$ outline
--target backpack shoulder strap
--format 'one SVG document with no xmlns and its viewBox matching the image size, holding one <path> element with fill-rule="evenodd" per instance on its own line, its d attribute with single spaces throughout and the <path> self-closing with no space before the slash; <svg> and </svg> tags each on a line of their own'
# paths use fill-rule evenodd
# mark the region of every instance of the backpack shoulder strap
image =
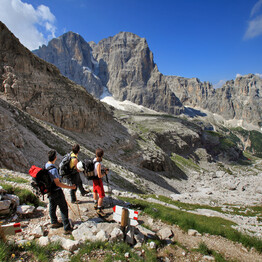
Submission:
<svg viewBox="0 0 262 262">
<path fill-rule="evenodd" d="M 53 165 L 52 165 L 47 168 L 45 169 L 49 171 L 55 168 L 57 168 Z"/>
</svg>

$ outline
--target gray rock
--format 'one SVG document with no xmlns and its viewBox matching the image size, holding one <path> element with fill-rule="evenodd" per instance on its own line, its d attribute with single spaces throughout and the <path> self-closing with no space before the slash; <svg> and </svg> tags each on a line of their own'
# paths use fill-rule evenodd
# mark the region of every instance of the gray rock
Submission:
<svg viewBox="0 0 262 262">
<path fill-rule="evenodd" d="M 156 233 L 140 225 L 138 225 L 137 224 L 136 229 L 144 235 L 149 238 L 154 238 L 156 237 Z M 135 233 L 136 235 L 137 230 Z"/>
<path fill-rule="evenodd" d="M 262 186 L 257 186 L 255 189 L 255 193 L 260 194 L 262 194 Z"/>
<path fill-rule="evenodd" d="M 135 239 L 137 243 L 141 243 L 141 244 L 145 242 L 145 237 L 140 231 L 139 233 L 134 235 Z"/>
<path fill-rule="evenodd" d="M 44 231 L 41 225 L 38 225 L 37 227 L 33 229 L 33 231 L 29 234 L 32 235 L 38 238 L 44 235 Z"/>
<path fill-rule="evenodd" d="M 150 249 L 156 249 L 157 246 L 155 242 L 151 241 L 149 244 Z"/>
<path fill-rule="evenodd" d="M 18 206 L 19 206 L 20 202 L 19 197 L 15 195 L 10 194 L 6 194 L 4 198 L 8 200 L 10 200 Z"/>
<path fill-rule="evenodd" d="M 0 210 L 9 210 L 9 208 L 12 202 L 10 201 L 12 200 L 4 200 L 0 201 Z"/>
<path fill-rule="evenodd" d="M 49 244 L 50 242 L 50 240 L 48 236 L 41 236 L 38 240 L 38 244 L 41 246 L 45 246 Z"/>
<path fill-rule="evenodd" d="M 87 221 L 89 222 L 82 223 L 77 229 L 72 232 L 72 234 L 75 240 L 88 240 L 93 241 L 95 240 L 95 236 L 97 232 L 97 224 L 93 222 Z"/>
<path fill-rule="evenodd" d="M 188 231 L 188 235 L 191 236 L 196 236 L 201 235 L 198 231 L 193 229 L 189 229 Z"/>
<path fill-rule="evenodd" d="M 21 205 L 17 207 L 17 213 L 21 215 L 29 215 L 33 213 L 35 209 L 35 207 L 28 205 Z"/>
<path fill-rule="evenodd" d="M 109 235 L 104 230 L 100 230 L 96 235 L 96 240 L 103 241 L 103 242 L 108 240 L 109 239 Z"/>
<path fill-rule="evenodd" d="M 204 257 L 203 255 L 203 259 L 206 261 L 215 261 L 215 258 L 211 256 L 205 255 Z"/>
<path fill-rule="evenodd" d="M 163 227 L 165 228 L 160 229 L 157 233 L 160 237 L 162 240 L 170 238 L 174 235 L 173 234 L 172 230 L 168 227 Z"/>
<path fill-rule="evenodd" d="M 124 235 L 121 229 L 117 228 L 114 228 L 110 235 L 110 241 L 123 241 Z"/>
<path fill-rule="evenodd" d="M 66 250 L 72 252 L 76 250 L 77 250 L 80 245 L 80 241 L 73 240 L 62 238 L 61 243 L 62 247 Z"/>
</svg>

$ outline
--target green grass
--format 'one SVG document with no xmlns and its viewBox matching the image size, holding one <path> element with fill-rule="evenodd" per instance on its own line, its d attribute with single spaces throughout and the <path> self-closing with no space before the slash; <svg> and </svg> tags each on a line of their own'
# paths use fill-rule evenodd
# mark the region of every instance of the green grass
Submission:
<svg viewBox="0 0 262 262">
<path fill-rule="evenodd" d="M 208 248 L 206 244 L 203 242 L 201 242 L 198 247 L 198 248 L 193 251 L 196 251 L 204 255 L 211 256 L 213 256 L 214 257 L 216 262 L 227 262 L 222 255 L 213 250 Z"/>
<path fill-rule="evenodd" d="M 101 242 L 86 242 L 86 243 L 80 250 L 77 254 L 77 255 L 72 256 L 70 262 L 75 262 L 90 261 L 86 259 L 85 260 L 85 256 L 92 254 L 94 254 L 94 257 L 98 252 L 98 250 L 103 251 L 105 252 L 100 252 L 104 254 L 103 261 L 105 262 L 122 261 L 126 261 L 128 260 L 124 257 L 125 253 L 129 253 L 130 257 L 129 256 L 128 261 L 132 262 L 141 261 L 146 261 L 150 262 L 153 261 L 157 261 L 157 256 L 156 251 L 152 250 L 149 250 L 145 247 L 144 246 L 145 252 L 145 257 L 140 257 L 132 250 L 130 246 L 123 242 L 119 243 Z M 93 261 L 98 261 L 94 259 Z"/>
<path fill-rule="evenodd" d="M 234 128 L 230 129 L 235 133 L 238 134 L 246 139 L 250 138 L 249 139 L 251 143 L 251 145 L 247 150 L 256 156 L 261 158 L 262 156 L 262 133 L 258 131 L 254 130 L 249 131 L 244 129 L 240 127 L 236 127 L 238 128 Z"/>
<path fill-rule="evenodd" d="M 250 150 L 255 152 L 255 156 L 260 157 L 262 157 L 262 133 L 258 132 L 259 131 L 252 130 L 251 132 L 250 130 L 250 135 L 249 137 L 251 141 L 251 146 L 249 150 Z"/>
<path fill-rule="evenodd" d="M 6 181 L 20 183 L 27 183 L 30 181 L 23 178 L 10 176 L 11 175 L 6 175 L 2 176 L 1 174 L 0 179 L 0 181 Z"/>
<path fill-rule="evenodd" d="M 18 187 L 13 187 L 12 185 L 0 183 L 0 187 L 1 186 L 6 190 L 8 194 L 13 194 L 18 196 L 20 200 L 20 204 L 34 205 L 36 207 L 40 206 L 44 206 L 45 204 L 39 200 L 40 199 L 29 190 Z"/>
<path fill-rule="evenodd" d="M 173 160 L 177 166 L 181 169 L 185 171 L 186 168 L 195 169 L 193 170 L 200 171 L 201 169 L 197 164 L 196 165 L 192 159 L 188 159 L 181 156 L 177 154 L 172 154 L 171 158 L 172 162 Z"/>
<path fill-rule="evenodd" d="M 22 244 L 16 245 L 18 244 L 7 244 L 2 241 L 0 241 L 0 261 L 2 262 L 19 261 L 35 261 L 48 262 L 52 260 L 54 252 L 59 251 L 57 250 L 62 250 L 61 245 L 57 243 L 51 243 L 46 246 L 40 246 L 34 241 L 29 241 L 22 245 Z"/>
<path fill-rule="evenodd" d="M 225 167 L 222 163 L 218 163 L 219 169 L 220 170 L 225 172 L 229 174 L 229 175 L 233 175 L 233 173 L 230 169 Z"/>
<path fill-rule="evenodd" d="M 238 242 L 249 248 L 253 247 L 262 253 L 262 240 L 241 233 L 231 227 L 236 224 L 232 222 L 218 217 L 208 217 L 201 215 L 192 214 L 185 211 L 178 210 L 163 206 L 159 204 L 151 203 L 139 199 L 123 198 L 121 197 L 122 200 L 129 202 L 133 204 L 155 219 L 160 219 L 165 222 L 171 224 L 176 224 L 182 229 L 186 231 L 189 229 L 194 229 L 201 233 L 208 233 L 212 235 L 219 235 L 235 242 Z"/>
</svg>

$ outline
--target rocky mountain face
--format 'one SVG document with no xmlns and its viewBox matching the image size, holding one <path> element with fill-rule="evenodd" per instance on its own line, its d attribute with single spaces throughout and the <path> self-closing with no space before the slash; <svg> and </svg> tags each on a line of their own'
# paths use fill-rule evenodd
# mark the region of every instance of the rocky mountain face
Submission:
<svg viewBox="0 0 262 262">
<path fill-rule="evenodd" d="M 113 119 L 102 104 L 97 101 L 80 86 L 77 85 L 61 75 L 59 71 L 55 66 L 40 59 L 20 44 L 19 40 L 9 31 L 5 25 L 1 23 L 0 26 L 0 77 L 1 85 L 0 94 L 4 100 L 11 102 L 24 111 L 38 118 L 54 124 L 59 127 L 74 131 L 94 130 L 99 127 L 96 120 L 99 114 L 100 120 L 108 120 Z"/>
<path fill-rule="evenodd" d="M 235 80 L 227 81 L 225 85 L 222 88 L 214 89 L 208 81 L 203 83 L 196 78 L 189 79 L 175 76 L 165 76 L 170 88 L 177 96 L 185 106 L 196 107 L 202 108 L 214 113 L 221 115 L 227 119 L 243 119 L 250 123 L 258 124 L 261 123 L 262 115 L 261 109 L 262 103 L 261 95 L 262 89 L 262 80 L 259 76 L 252 74 L 244 76 L 238 76 Z"/>
<path fill-rule="evenodd" d="M 91 41 L 88 49 L 87 45 L 79 35 L 69 32 L 60 37 L 49 42 L 48 46 L 44 46 L 33 52 L 41 58 L 56 65 L 64 75 L 77 82 L 82 84 L 90 93 L 95 94 L 98 98 L 101 94 L 101 84 L 98 89 L 96 84 L 86 81 L 83 72 L 88 65 L 91 74 L 97 81 L 101 80 L 102 86 L 106 87 L 115 98 L 122 101 L 127 100 L 135 103 L 158 111 L 167 112 L 171 114 L 180 114 L 184 109 L 182 104 L 176 96 L 168 87 L 165 81 L 163 81 L 163 76 L 158 70 L 153 60 L 153 55 L 148 46 L 146 40 L 132 33 L 122 32 L 115 36 L 100 41 L 97 45 Z M 74 60 L 79 64 L 73 69 L 73 73 L 69 70 Z M 82 57 L 91 58 L 89 62 L 83 63 Z M 81 58 L 79 59 L 76 53 L 81 53 Z M 81 74 L 83 82 L 78 81 Z M 72 39 L 78 39 L 77 45 Z M 92 54 L 90 57 L 90 50 L 92 50 Z M 62 50 L 72 50 L 69 52 Z M 85 57 L 84 53 L 88 53 Z"/>
<path fill-rule="evenodd" d="M 39 50 L 34 51 L 34 53 L 44 60 L 49 62 L 57 66 L 63 75 L 67 77 L 75 82 L 80 85 L 88 88 L 88 92 L 94 96 L 98 98 L 103 92 L 103 86 L 101 80 L 95 75 L 99 72 L 99 67 L 98 63 L 94 60 L 92 54 L 92 50 L 89 44 L 78 34 L 72 32 L 68 32 L 68 33 L 54 39 L 49 42 L 48 46 L 43 45 Z"/>
<path fill-rule="evenodd" d="M 228 119 L 242 119 L 250 123 L 258 124 L 261 120 L 261 92 L 262 81 L 260 77 L 252 74 L 246 76 L 238 77 L 234 80 L 228 81 L 222 88 L 216 89 L 208 82 L 202 82 L 196 78 L 191 79 L 175 76 L 166 76 L 160 73 L 156 65 L 153 60 L 153 55 L 149 48 L 145 39 L 131 33 L 125 32 L 121 32 L 113 37 L 111 37 L 101 40 L 97 45 L 93 42 L 86 43 L 79 35 L 69 32 L 60 37 L 49 42 L 48 46 L 44 46 L 39 49 L 34 51 L 35 54 L 58 67 L 65 76 L 82 85 L 91 93 L 97 97 L 101 95 L 104 85 L 116 99 L 121 101 L 128 100 L 140 105 L 162 112 L 166 112 L 172 114 L 180 114 L 186 112 L 184 106 L 205 109 L 213 113 L 217 113 Z"/>
</svg>

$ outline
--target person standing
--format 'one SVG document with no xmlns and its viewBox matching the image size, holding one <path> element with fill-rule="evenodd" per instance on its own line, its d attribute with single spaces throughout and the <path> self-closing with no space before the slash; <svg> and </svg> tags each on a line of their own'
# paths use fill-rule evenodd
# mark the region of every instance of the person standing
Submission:
<svg viewBox="0 0 262 262">
<path fill-rule="evenodd" d="M 67 234 L 71 234 L 71 233 L 73 229 L 70 224 L 68 216 L 68 207 L 62 188 L 68 188 L 72 190 L 76 188 L 76 186 L 74 185 L 70 186 L 60 182 L 60 177 L 57 169 L 55 166 L 55 162 L 57 159 L 57 154 L 55 150 L 50 150 L 48 153 L 48 161 L 45 165 L 45 168 L 49 170 L 50 176 L 53 184 L 52 185 L 52 189 L 50 195 L 48 196 L 49 202 L 49 213 L 51 221 L 51 227 L 54 228 L 64 227 L 64 233 Z M 62 221 L 63 223 L 59 222 L 57 218 L 56 211 L 58 205 L 59 208 L 61 213 Z"/>
<path fill-rule="evenodd" d="M 108 169 L 103 168 L 102 165 L 102 160 L 104 153 L 102 149 L 98 148 L 97 150 L 96 148 L 96 156 L 93 161 L 95 166 L 94 167 L 94 171 L 96 179 L 93 179 L 93 196 L 95 204 L 94 207 L 97 211 L 97 214 L 100 216 L 105 216 L 105 214 L 102 210 L 103 198 L 104 200 L 105 195 L 102 178 L 103 177 L 108 174 Z"/>
<path fill-rule="evenodd" d="M 74 203 L 78 203 L 80 202 L 76 199 L 76 195 L 77 187 L 80 191 L 82 196 L 85 196 L 88 192 L 83 188 L 83 184 L 79 173 L 81 171 L 77 169 L 78 158 L 78 154 L 80 151 L 80 146 L 77 144 L 75 144 L 72 148 L 70 165 L 70 169 L 72 170 L 70 174 L 69 180 L 71 183 L 76 185 L 76 188 L 70 190 L 71 202 Z"/>
</svg>

